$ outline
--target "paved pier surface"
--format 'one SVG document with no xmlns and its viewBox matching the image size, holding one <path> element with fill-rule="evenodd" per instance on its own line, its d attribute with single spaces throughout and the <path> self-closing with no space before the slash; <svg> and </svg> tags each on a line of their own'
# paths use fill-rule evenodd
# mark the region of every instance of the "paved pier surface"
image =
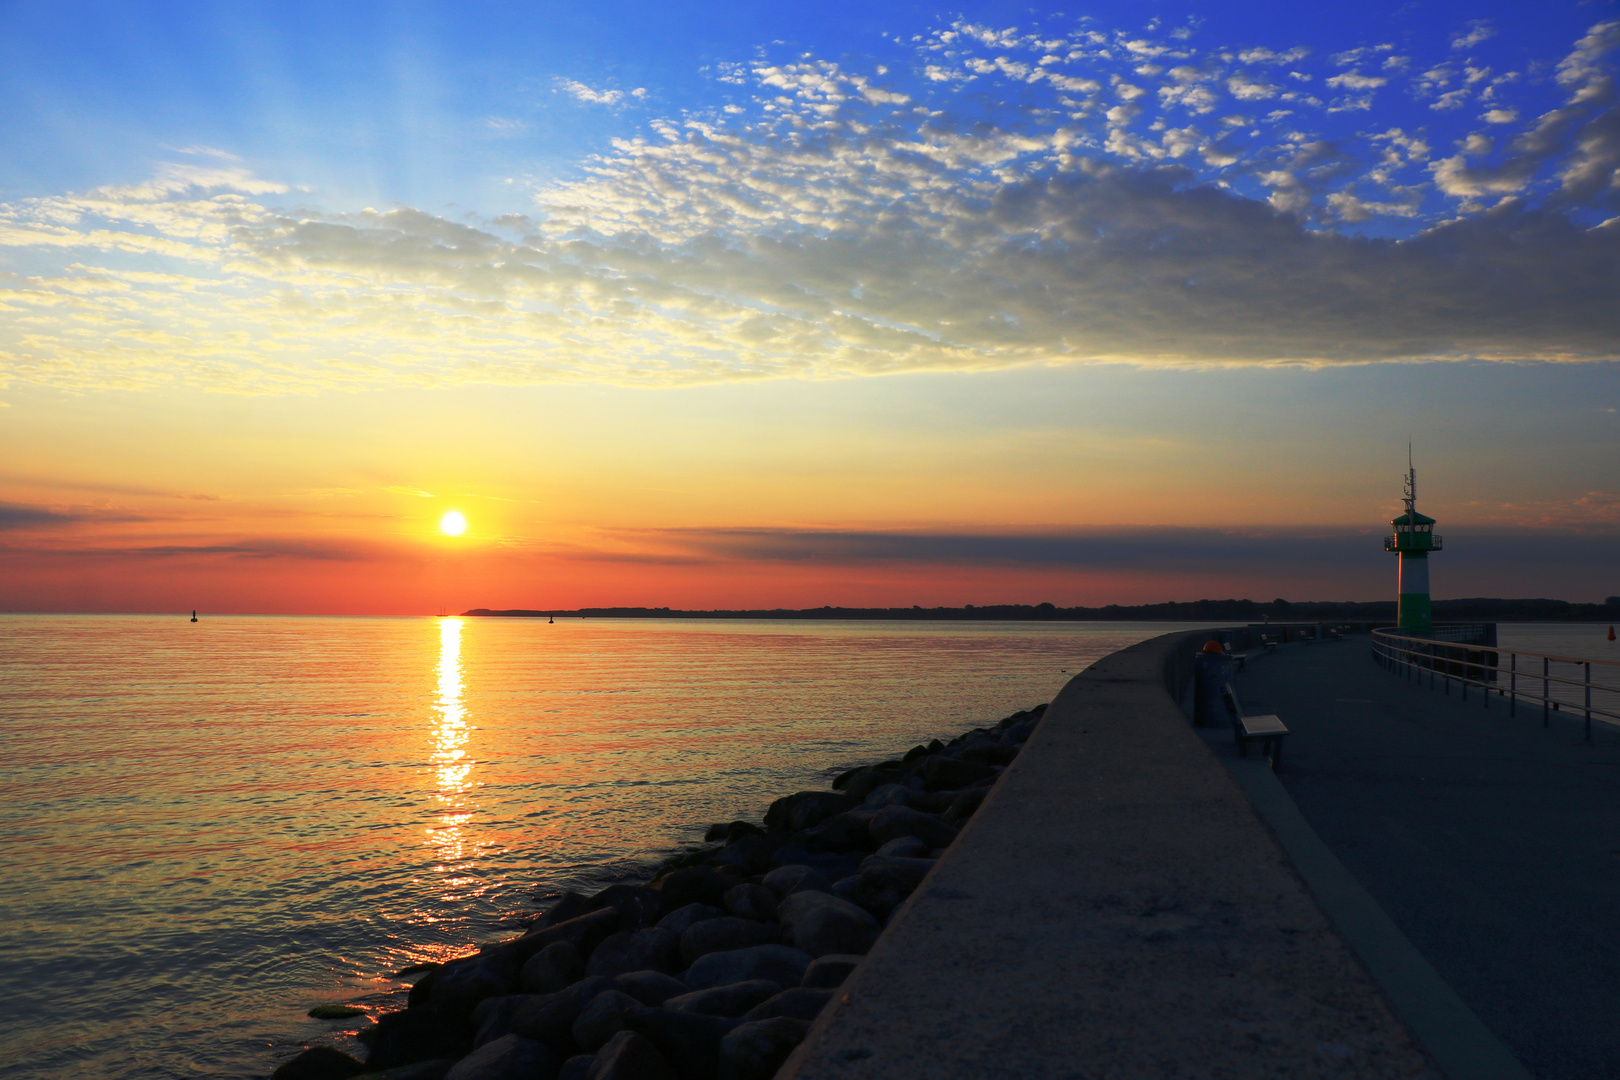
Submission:
<svg viewBox="0 0 1620 1080">
<path fill-rule="evenodd" d="M 1355 635 L 1342 642 L 1288 647 L 1256 660 L 1235 681 L 1246 712 L 1277 712 L 1290 729 L 1278 777 L 1308 823 L 1453 990 L 1534 1075 L 1545 1079 L 1620 1077 L 1620 732 L 1594 722 L 1593 743 L 1583 741 L 1579 714 L 1556 714 L 1544 730 L 1539 709 L 1522 705 L 1511 719 L 1505 699 L 1493 696 L 1487 711 L 1476 689 L 1464 704 L 1455 685 L 1449 697 L 1380 668 L 1370 659 L 1370 638 Z"/>
<path fill-rule="evenodd" d="M 1166 658 L 1177 641 L 1165 637 L 1112 655 L 1073 680 L 1056 699 L 1028 745 L 777 1076 L 814 1080 L 1049 1078 L 1434 1077 L 1432 1064 L 1315 901 L 1232 777 L 1163 689 Z"/>
</svg>

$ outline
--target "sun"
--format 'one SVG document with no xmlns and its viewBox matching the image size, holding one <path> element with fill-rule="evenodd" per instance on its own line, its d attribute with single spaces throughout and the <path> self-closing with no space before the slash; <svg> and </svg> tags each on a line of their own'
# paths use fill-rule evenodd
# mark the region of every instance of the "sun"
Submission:
<svg viewBox="0 0 1620 1080">
<path fill-rule="evenodd" d="M 444 514 L 439 524 L 440 530 L 445 534 L 451 536 L 461 536 L 467 528 L 467 520 L 461 512 L 453 510 Z"/>
</svg>

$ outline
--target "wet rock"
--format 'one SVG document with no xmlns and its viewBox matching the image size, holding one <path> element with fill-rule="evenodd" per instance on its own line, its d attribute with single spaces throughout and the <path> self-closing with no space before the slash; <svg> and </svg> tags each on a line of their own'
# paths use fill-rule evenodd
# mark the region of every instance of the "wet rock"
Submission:
<svg viewBox="0 0 1620 1080">
<path fill-rule="evenodd" d="M 372 1072 L 362 1075 L 367 1080 L 443 1080 L 456 1062 L 450 1059 L 435 1059 L 408 1065 L 398 1066 L 379 1072 Z"/>
<path fill-rule="evenodd" d="M 848 779 L 841 785 L 835 784 L 857 804 L 863 802 L 872 791 L 886 783 L 895 782 L 899 777 L 901 771 L 900 762 L 891 762 L 857 769 L 846 775 Z"/>
<path fill-rule="evenodd" d="M 872 838 L 881 844 L 905 836 L 917 837 L 933 847 L 948 846 L 956 836 L 956 829 L 934 816 L 905 806 L 890 806 L 879 811 L 868 826 Z"/>
<path fill-rule="evenodd" d="M 1026 720 L 1008 727 L 1003 732 L 1001 736 L 1003 743 L 1011 745 L 1025 743 L 1033 733 L 1035 726 L 1035 720 Z"/>
<path fill-rule="evenodd" d="M 615 989 L 615 980 L 604 977 L 588 977 L 561 992 L 532 998 L 519 1005 L 514 1012 L 510 1026 L 515 1034 L 545 1042 L 561 1059 L 570 1056 L 578 1050 L 572 1035 L 572 1027 L 585 1007 L 599 994 Z"/>
<path fill-rule="evenodd" d="M 812 988 L 800 987 L 786 990 L 756 1006 L 741 1017 L 745 1021 L 754 1021 L 782 1017 L 813 1021 L 836 993 L 836 988 Z"/>
<path fill-rule="evenodd" d="M 685 974 L 682 980 L 694 989 L 703 989 L 740 982 L 762 979 L 773 981 L 785 986 L 797 986 L 813 957 L 804 950 L 781 944 L 767 944 L 732 951 L 710 953 L 700 958 Z M 829 895 L 821 893 L 798 893 L 792 895 L 813 897 Z"/>
<path fill-rule="evenodd" d="M 657 971 L 645 970 L 619 975 L 614 979 L 617 989 L 635 998 L 645 1006 L 661 1006 L 668 998 L 689 992 L 691 988 L 676 978 Z"/>
<path fill-rule="evenodd" d="M 379 1016 L 376 1024 L 362 1033 L 362 1039 L 368 1046 L 367 1067 L 376 1070 L 438 1058 L 459 1058 L 470 1049 L 473 1033 L 466 1015 L 452 1013 L 429 1004 Z"/>
<path fill-rule="evenodd" d="M 723 893 L 738 881 L 722 873 L 714 867 L 699 865 L 673 871 L 654 881 L 652 888 L 661 894 L 664 912 L 669 913 L 694 902 L 719 907 Z"/>
<path fill-rule="evenodd" d="M 762 1002 L 782 992 L 780 983 L 768 980 L 749 980 L 690 992 L 668 1000 L 663 1007 L 683 1012 L 694 1012 L 713 1016 L 738 1017 Z"/>
<path fill-rule="evenodd" d="M 1017 748 L 998 742 L 988 742 L 964 748 L 961 761 L 997 765 L 1008 765 L 1018 754 Z"/>
<path fill-rule="evenodd" d="M 478 1003 L 486 998 L 510 994 L 516 990 L 520 965 L 516 954 L 509 950 L 491 954 L 480 954 L 445 963 L 436 973 L 428 998 L 432 1006 L 450 1013 L 468 1015 Z"/>
<path fill-rule="evenodd" d="M 530 929 L 544 928 L 570 920 L 587 912 L 585 896 L 569 889 L 561 897 Z"/>
<path fill-rule="evenodd" d="M 583 1009 L 570 1030 L 575 1042 L 582 1051 L 594 1052 L 600 1049 L 613 1035 L 626 1027 L 625 1018 L 630 1012 L 644 1008 L 643 1004 L 632 996 L 617 990 L 610 990 L 596 995 Z"/>
<path fill-rule="evenodd" d="M 880 808 L 890 805 L 906 805 L 909 794 L 909 790 L 903 785 L 898 783 L 886 783 L 873 790 L 864 801 L 862 805 L 868 807 Z"/>
<path fill-rule="evenodd" d="M 943 754 L 930 758 L 921 771 L 927 790 L 934 791 L 966 787 L 978 780 L 993 779 L 997 773 L 995 769 L 985 764 L 951 759 Z"/>
<path fill-rule="evenodd" d="M 718 1067 L 721 1038 L 739 1024 L 738 1020 L 659 1008 L 641 1010 L 627 1018 L 632 1030 L 646 1037 L 683 1080 L 712 1080 Z"/>
<path fill-rule="evenodd" d="M 525 993 L 540 994 L 557 992 L 585 976 L 585 964 L 574 944 L 568 941 L 556 941 L 534 954 L 522 967 L 519 978 L 519 986 Z"/>
<path fill-rule="evenodd" d="M 774 854 L 774 860 L 779 866 L 802 865 L 814 867 L 825 876 L 829 884 L 854 871 L 859 860 L 846 854 L 829 851 L 812 851 L 808 848 L 795 845 L 784 845 Z"/>
<path fill-rule="evenodd" d="M 988 793 L 988 787 L 963 789 L 953 800 L 942 816 L 943 821 L 957 827 L 975 813 Z"/>
<path fill-rule="evenodd" d="M 881 845 L 874 854 L 862 862 L 862 866 L 873 857 L 888 857 L 917 858 L 926 857 L 932 846 L 918 837 L 900 836 Z"/>
<path fill-rule="evenodd" d="M 831 882 L 824 873 L 814 867 L 802 863 L 782 866 L 766 874 L 761 883 L 779 899 L 795 892 L 805 890 L 823 892 L 830 892 Z"/>
<path fill-rule="evenodd" d="M 548 1080 L 556 1075 L 560 1064 L 558 1056 L 543 1043 L 514 1034 L 509 1034 L 480 1048 L 458 1061 L 446 1075 L 445 1080 Z"/>
<path fill-rule="evenodd" d="M 475 1033 L 472 1047 L 476 1048 L 510 1033 L 512 1021 L 518 1007 L 533 995 L 506 995 L 486 999 L 478 1004 L 471 1013 L 470 1023 Z"/>
<path fill-rule="evenodd" d="M 736 917 L 764 922 L 774 922 L 776 918 L 776 895 L 767 887 L 760 884 L 745 883 L 734 886 L 725 893 L 722 899 L 726 910 Z"/>
<path fill-rule="evenodd" d="M 660 926 L 632 931 L 622 931 L 608 937 L 594 950 L 586 967 L 587 974 L 593 976 L 615 976 L 623 973 L 648 969 L 674 973 L 679 967 L 679 937 L 669 930 Z"/>
<path fill-rule="evenodd" d="M 911 808 L 920 812 L 938 814 L 943 813 L 957 797 L 958 792 L 951 790 L 933 792 L 918 790 L 912 792 L 909 804 Z"/>
<path fill-rule="evenodd" d="M 557 1080 L 586 1080 L 592 1069 L 596 1054 L 577 1054 L 567 1059 L 560 1068 Z"/>
<path fill-rule="evenodd" d="M 848 794 L 836 791 L 802 791 L 773 801 L 764 818 L 766 829 L 771 832 L 798 831 L 813 827 L 826 819 L 858 805 L 859 801 Z"/>
<path fill-rule="evenodd" d="M 795 845 L 805 847 L 812 851 L 841 851 L 865 846 L 869 841 L 867 829 L 867 817 L 853 812 L 845 812 L 825 819 L 815 826 L 792 834 Z"/>
<path fill-rule="evenodd" d="M 719 917 L 725 913 L 721 908 L 701 903 L 691 903 L 673 911 L 662 919 L 657 925 L 679 935 L 696 922 Z"/>
<path fill-rule="evenodd" d="M 735 950 L 778 941 L 780 927 L 775 923 L 764 923 L 733 916 L 724 916 L 692 924 L 680 937 L 680 957 L 688 967 L 703 955 L 714 952 Z"/>
<path fill-rule="evenodd" d="M 574 946 L 582 958 L 588 958 L 596 945 L 618 929 L 619 912 L 610 906 L 552 925 L 533 929 L 515 941 L 514 945 L 523 961 L 556 941 L 566 941 Z"/>
<path fill-rule="evenodd" d="M 827 893 L 797 892 L 784 899 L 779 908 L 784 940 L 813 957 L 834 953 L 866 953 L 880 933 L 880 924 L 872 914 L 846 900 Z"/>
<path fill-rule="evenodd" d="M 604 889 L 590 898 L 586 905 L 587 912 L 610 907 L 619 913 L 618 930 L 640 929 L 658 923 L 662 908 L 662 897 L 655 891 L 644 886 L 624 884 L 615 884 Z"/>
<path fill-rule="evenodd" d="M 345 1019 L 367 1015 L 366 1009 L 355 1006 L 328 1004 L 316 1006 L 310 1009 L 307 1014 L 310 1018 L 321 1019 Z"/>
<path fill-rule="evenodd" d="M 587 1071 L 581 1074 L 581 1080 L 677 1080 L 677 1073 L 649 1039 L 634 1031 L 620 1031 L 598 1052 Z"/>
<path fill-rule="evenodd" d="M 844 879 L 835 885 L 833 895 L 847 901 L 868 912 L 881 923 L 885 923 L 892 912 L 906 900 L 912 890 L 908 888 L 886 887 L 867 883 L 857 876 Z"/>
<path fill-rule="evenodd" d="M 773 841 L 761 837 L 747 836 L 725 846 L 722 850 L 707 861 L 709 865 L 725 870 L 731 870 L 746 875 L 767 864 L 770 856 L 774 852 L 776 845 Z"/>
<path fill-rule="evenodd" d="M 719 1049 L 718 1075 L 721 1080 L 770 1080 L 808 1033 L 810 1025 L 805 1021 L 779 1017 L 742 1024 L 725 1035 Z"/>
<path fill-rule="evenodd" d="M 367 1066 L 356 1059 L 331 1047 L 317 1046 L 305 1050 L 276 1068 L 271 1075 L 271 1080 L 348 1080 L 367 1071 Z"/>
<path fill-rule="evenodd" d="M 801 986 L 807 988 L 831 989 L 840 986 L 864 957 L 853 954 L 828 954 L 817 958 L 809 965 L 801 981 Z"/>
</svg>

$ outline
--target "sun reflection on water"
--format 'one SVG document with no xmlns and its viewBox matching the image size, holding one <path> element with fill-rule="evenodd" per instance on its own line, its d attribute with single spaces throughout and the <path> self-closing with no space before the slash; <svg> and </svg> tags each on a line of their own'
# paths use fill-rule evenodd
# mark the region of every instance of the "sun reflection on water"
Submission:
<svg viewBox="0 0 1620 1080">
<path fill-rule="evenodd" d="M 438 827 L 427 828 L 428 842 L 436 851 L 440 873 L 456 873 L 469 854 L 465 829 L 473 810 L 471 771 L 475 763 L 468 755 L 469 727 L 465 706 L 461 652 L 463 621 L 458 618 L 440 619 L 440 642 L 437 672 L 438 681 L 431 761 L 436 773 L 435 795 L 439 802 Z M 450 877 L 445 884 L 453 889 L 468 883 L 465 878 Z"/>
</svg>

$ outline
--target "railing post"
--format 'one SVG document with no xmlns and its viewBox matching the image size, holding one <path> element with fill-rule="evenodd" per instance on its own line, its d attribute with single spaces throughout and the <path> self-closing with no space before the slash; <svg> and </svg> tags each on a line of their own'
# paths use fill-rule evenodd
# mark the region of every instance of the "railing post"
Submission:
<svg viewBox="0 0 1620 1080">
<path fill-rule="evenodd" d="M 1585 741 L 1591 742 L 1591 665 L 1589 661 L 1584 664 L 1584 681 L 1585 737 Z"/>
<path fill-rule="evenodd" d="M 1543 728 L 1549 727 L 1549 713 L 1548 702 L 1550 682 L 1548 677 L 1549 673 L 1549 659 L 1543 656 L 1543 693 L 1542 697 L 1543 711 Z"/>
<path fill-rule="evenodd" d="M 1516 716 L 1516 653 L 1510 653 L 1510 680 L 1509 705 L 1510 717 Z"/>
</svg>

